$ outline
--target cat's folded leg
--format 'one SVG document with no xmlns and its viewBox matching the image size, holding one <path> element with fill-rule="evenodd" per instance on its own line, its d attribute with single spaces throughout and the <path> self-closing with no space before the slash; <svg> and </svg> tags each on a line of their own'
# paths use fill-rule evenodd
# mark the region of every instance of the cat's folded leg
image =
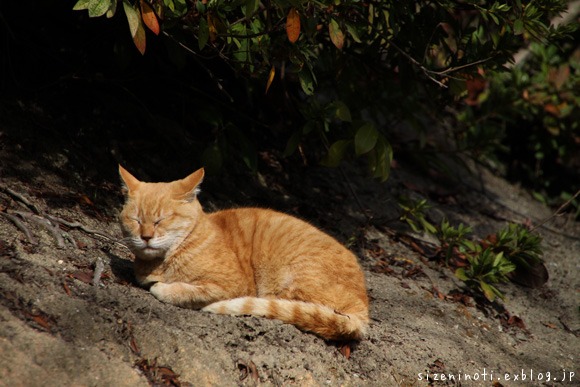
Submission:
<svg viewBox="0 0 580 387">
<path fill-rule="evenodd" d="M 181 282 L 166 283 L 162 282 L 157 282 L 151 286 L 150 291 L 156 298 L 163 302 L 186 308 L 196 309 L 200 309 L 207 305 L 216 301 L 229 298 L 222 287 L 218 285 L 209 283 L 199 284 L 192 284 Z"/>
</svg>

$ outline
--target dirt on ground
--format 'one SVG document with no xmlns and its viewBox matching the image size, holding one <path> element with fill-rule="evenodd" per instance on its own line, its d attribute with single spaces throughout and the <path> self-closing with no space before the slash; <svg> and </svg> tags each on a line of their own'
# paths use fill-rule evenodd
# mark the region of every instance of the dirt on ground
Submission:
<svg viewBox="0 0 580 387">
<path fill-rule="evenodd" d="M 364 269 L 370 297 L 371 324 L 367 338 L 358 344 L 330 343 L 287 324 L 261 318 L 214 315 L 163 304 L 134 282 L 131 253 L 121 244 L 117 216 L 122 204 L 115 164 L 121 162 L 142 180 L 170 180 L 181 177 L 201 166 L 183 157 L 175 165 L 169 156 L 159 154 L 139 136 L 113 137 L 105 116 L 96 117 L 93 132 L 82 126 L 64 132 L 58 128 L 67 118 L 52 116 L 38 106 L 21 103 L 4 107 L 0 141 L 0 386 L 136 386 L 159 385 L 194 386 L 277 385 L 386 386 L 476 386 L 580 385 L 580 280 L 580 224 L 558 216 L 539 228 L 549 280 L 543 287 L 528 288 L 509 283 L 499 286 L 507 299 L 491 303 L 473 295 L 442 261 L 433 260 L 429 249 L 436 249 L 436 240 L 413 232 L 399 221 L 398 196 L 426 198 L 432 206 L 427 215 L 434 224 L 446 217 L 453 224 L 471 224 L 476 238 L 484 238 L 512 222 L 536 225 L 553 213 L 524 190 L 477 166 L 470 174 L 421 176 L 399 162 L 387 184 L 371 180 L 362 168 L 345 164 L 339 169 L 309 168 L 285 161 L 273 151 L 260 152 L 260 174 L 234 172 L 207 178 L 199 199 L 207 210 L 248 205 L 266 206 L 304 218 L 346 243 L 358 256 Z"/>
</svg>

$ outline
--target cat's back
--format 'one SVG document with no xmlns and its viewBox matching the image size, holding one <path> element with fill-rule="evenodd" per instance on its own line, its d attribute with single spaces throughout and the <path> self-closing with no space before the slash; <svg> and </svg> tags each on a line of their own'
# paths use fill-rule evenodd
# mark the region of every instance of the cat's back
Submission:
<svg viewBox="0 0 580 387">
<path fill-rule="evenodd" d="M 254 241 L 265 240 L 273 238 L 277 240 L 284 239 L 287 237 L 293 239 L 301 237 L 306 239 L 311 238 L 334 239 L 308 222 L 288 214 L 265 208 L 246 207 L 218 211 L 210 214 L 210 219 L 223 231 L 228 234 L 240 235 L 247 238 L 251 236 Z"/>
<path fill-rule="evenodd" d="M 330 235 L 305 221 L 290 215 L 269 209 L 248 207 L 224 210 L 213 213 L 209 216 L 220 230 L 223 236 L 223 243 L 231 246 L 237 255 L 256 258 L 256 252 L 269 256 L 273 259 L 277 257 L 288 263 L 296 260 L 292 258 L 303 259 L 307 257 L 317 257 L 323 260 L 331 255 L 334 262 L 340 261 L 358 267 L 357 260 L 353 253 Z"/>
</svg>

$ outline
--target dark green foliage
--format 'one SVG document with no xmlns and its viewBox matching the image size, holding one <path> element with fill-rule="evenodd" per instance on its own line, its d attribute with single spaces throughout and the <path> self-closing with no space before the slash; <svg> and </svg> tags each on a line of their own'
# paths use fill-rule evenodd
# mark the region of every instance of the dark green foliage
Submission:
<svg viewBox="0 0 580 387">
<path fill-rule="evenodd" d="M 415 232 L 423 231 L 434 234 L 438 231 L 435 226 L 426 219 L 426 211 L 431 207 L 425 199 L 413 200 L 407 197 L 400 197 L 398 205 L 403 211 L 399 219 L 400 220 L 407 223 Z"/>
<path fill-rule="evenodd" d="M 528 54 L 508 72 L 491 72 L 486 77 L 487 83 L 471 106 L 466 107 L 458 117 L 467 127 L 465 140 L 472 145 L 487 143 L 487 155 L 494 155 L 507 163 L 507 173 L 532 185 L 540 198 L 547 193 L 552 196 L 565 192 L 561 199 L 568 199 L 580 186 L 580 179 L 577 173 L 580 163 L 580 86 L 580 50 L 573 39 L 562 39 L 559 46 L 532 43 Z"/>
<path fill-rule="evenodd" d="M 503 298 L 503 294 L 494 285 L 494 284 L 508 281 L 507 275 L 515 269 L 515 265 L 505 258 L 503 253 L 495 253 L 490 248 L 478 251 L 474 255 L 468 254 L 467 257 L 469 264 L 466 268 L 458 268 L 455 273 L 458 278 L 466 282 L 468 286 L 480 289 L 488 300 L 492 301 L 497 297 Z"/>
<path fill-rule="evenodd" d="M 259 107 L 256 121 L 248 126 L 235 119 L 229 121 L 249 140 L 266 127 L 287 139 L 284 155 L 289 156 L 302 144 L 321 144 L 328 154 L 321 158 L 326 165 L 335 166 L 345 157 L 362 156 L 367 159 L 371 175 L 383 180 L 388 177 L 393 154 L 391 144 L 395 127 L 411 127 L 425 139 L 433 121 L 446 119 L 445 106 L 454 105 L 461 112 L 470 81 L 483 74 L 502 74 L 512 55 L 530 39 L 545 42 L 564 35 L 565 31 L 550 27 L 549 19 L 565 9 L 567 2 L 562 0 L 505 3 L 497 1 L 429 1 L 397 2 L 354 0 L 343 1 L 245 0 L 219 1 L 154 0 L 149 3 L 161 21 L 162 36 L 184 48 L 200 63 L 218 60 L 246 82 L 248 104 L 258 107 L 265 91 L 278 104 L 275 119 Z M 124 6 L 133 39 L 140 50 L 145 50 L 145 42 L 139 32 L 144 24 L 151 28 L 146 20 L 137 25 L 129 14 L 145 10 L 144 1 L 119 0 Z M 106 0 L 79 0 L 76 9 L 88 9 L 90 16 L 111 15 L 118 1 Z M 477 128 L 471 119 L 477 112 L 463 114 L 468 134 L 453 135 L 466 141 L 490 137 L 488 126 Z M 223 147 L 223 139 L 213 138 L 204 154 L 216 168 L 223 163 L 222 156 L 230 152 Z M 229 97 L 230 102 L 239 103 L 239 96 L 232 98 L 232 90 L 219 81 L 220 71 L 212 66 L 206 72 L 219 85 L 215 98 Z M 292 23 L 293 31 L 287 31 L 287 17 L 298 14 L 300 24 Z M 247 153 L 243 158 L 249 167 L 256 167 Z M 223 137 L 228 131 L 219 129 L 217 133 Z M 244 152 L 252 152 L 252 147 L 246 146 Z"/>
<path fill-rule="evenodd" d="M 543 271 L 535 270 L 543 275 L 545 269 L 542 262 L 541 238 L 520 224 L 511 224 L 479 243 L 475 243 L 467 238 L 472 229 L 461 225 L 454 229 L 445 220 L 440 227 L 440 237 L 443 246 L 447 246 L 446 261 L 454 254 L 466 259 L 468 265 L 456 269 L 455 274 L 469 286 L 481 290 L 487 299 L 493 301 L 497 297 L 503 298 L 503 294 L 494 285 L 514 278 L 514 273 L 525 273 L 533 276 L 532 268 L 543 268 Z M 547 272 L 545 278 L 540 278 L 536 281 L 517 281 L 543 285 L 547 279 Z"/>
</svg>

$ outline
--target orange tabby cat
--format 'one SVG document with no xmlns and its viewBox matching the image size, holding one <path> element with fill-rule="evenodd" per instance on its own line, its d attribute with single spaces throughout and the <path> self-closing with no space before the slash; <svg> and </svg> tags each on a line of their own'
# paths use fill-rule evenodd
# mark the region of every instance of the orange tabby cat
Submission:
<svg viewBox="0 0 580 387">
<path fill-rule="evenodd" d="M 330 340 L 349 339 L 361 339 L 368 324 L 368 301 L 363 274 L 354 255 L 337 241 L 308 223 L 288 215 L 265 209 L 247 208 L 227 210 L 206 214 L 197 199 L 198 187 L 204 177 L 204 170 L 200 169 L 184 179 L 168 183 L 147 183 L 139 181 L 119 165 L 120 174 L 125 185 L 126 202 L 121 213 L 121 224 L 126 241 L 136 257 L 134 266 L 137 280 L 144 285 L 151 285 L 150 291 L 159 300 L 178 306 L 225 314 L 262 316 L 283 321 Z"/>
</svg>

